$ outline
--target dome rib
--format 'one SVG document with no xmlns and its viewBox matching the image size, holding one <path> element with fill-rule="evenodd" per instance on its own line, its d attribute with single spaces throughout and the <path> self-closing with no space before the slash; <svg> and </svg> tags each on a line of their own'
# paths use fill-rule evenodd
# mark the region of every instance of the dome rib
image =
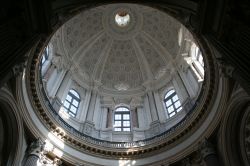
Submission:
<svg viewBox="0 0 250 166">
<path fill-rule="evenodd" d="M 107 44 L 105 48 L 105 50 L 102 56 L 102 58 L 99 58 L 99 59 L 96 65 L 95 66 L 93 74 L 93 79 L 97 80 L 101 80 L 102 78 L 103 71 L 106 64 L 107 60 L 110 55 L 110 51 L 112 47 L 113 41 L 113 39 L 111 39 Z"/>
<path fill-rule="evenodd" d="M 131 41 L 133 42 L 133 46 L 135 50 L 138 60 L 139 62 L 141 59 L 141 63 L 139 63 L 141 68 L 141 70 L 143 74 L 144 78 L 144 83 L 146 80 L 150 80 L 153 79 L 153 74 L 151 70 L 149 70 L 149 66 L 148 62 L 145 58 L 144 54 L 141 49 L 138 42 L 137 42 L 135 38 L 134 37 Z"/>
<path fill-rule="evenodd" d="M 81 44 L 79 48 L 76 50 L 74 54 L 72 54 L 72 58 L 75 59 L 81 60 L 84 57 L 83 55 L 90 49 L 91 49 L 91 48 L 97 41 L 99 39 L 104 35 L 104 31 L 102 31 L 98 32 L 98 33 L 94 35 L 90 38 Z M 81 59 L 79 59 L 80 57 Z"/>
</svg>

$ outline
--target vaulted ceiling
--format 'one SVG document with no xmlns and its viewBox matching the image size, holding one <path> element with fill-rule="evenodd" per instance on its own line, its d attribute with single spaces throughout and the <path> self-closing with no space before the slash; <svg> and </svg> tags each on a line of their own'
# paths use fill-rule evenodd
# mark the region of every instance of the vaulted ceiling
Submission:
<svg viewBox="0 0 250 166">
<path fill-rule="evenodd" d="M 59 29 L 51 39 L 51 43 L 54 53 L 62 57 L 64 64 L 71 72 L 75 80 L 80 84 L 86 86 L 97 86 L 102 88 L 111 92 L 121 92 L 139 90 L 145 89 L 146 82 L 150 82 L 158 80 L 168 76 L 170 69 L 173 65 L 172 63 L 179 51 L 178 36 L 181 24 L 165 13 L 153 8 L 140 5 L 130 4 L 109 4 L 111 5 L 100 6 L 80 13 L 71 19 Z M 129 23 L 122 27 L 117 24 L 114 17 L 121 11 L 126 12 L 130 17 Z"/>
</svg>

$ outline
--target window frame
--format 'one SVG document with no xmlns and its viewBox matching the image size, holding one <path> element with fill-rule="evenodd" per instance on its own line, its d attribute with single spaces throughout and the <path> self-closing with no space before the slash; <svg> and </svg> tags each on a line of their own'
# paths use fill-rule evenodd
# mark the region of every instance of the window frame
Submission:
<svg viewBox="0 0 250 166">
<path fill-rule="evenodd" d="M 49 58 L 49 46 L 47 46 L 44 51 L 42 57 L 41 61 L 42 67 L 44 65 Z"/>
<path fill-rule="evenodd" d="M 182 105 L 178 96 L 175 90 L 176 89 L 171 89 L 169 90 L 165 93 L 164 100 L 163 100 L 165 105 L 166 111 L 168 115 L 169 119 L 170 118 L 174 116 L 183 109 L 182 106 Z M 173 106 L 173 110 L 174 111 L 170 112 L 169 109 L 172 105 Z M 178 101 L 180 104 L 179 108 L 178 106 L 177 108 L 175 105 Z M 170 101 L 171 101 L 171 103 L 168 107 L 167 105 L 167 102 Z M 174 101 L 174 98 L 176 95 L 177 97 L 176 101 Z M 170 94 L 169 94 L 172 90 L 174 92 Z"/>
<path fill-rule="evenodd" d="M 79 107 L 81 100 L 79 93 L 75 90 L 74 89 L 70 89 L 68 92 L 63 104 L 64 110 L 66 113 L 73 117 L 76 117 Z M 71 110 L 71 106 L 72 107 L 76 109 L 75 113 Z M 66 102 L 69 103 L 68 108 L 65 105 Z M 76 103 L 77 101 L 77 106 L 73 103 L 75 99 Z M 66 98 L 68 98 L 68 96 L 72 98 L 70 100 Z M 73 93 L 75 93 L 79 96 L 77 96 Z M 71 92 L 72 91 L 74 92 Z"/>
<path fill-rule="evenodd" d="M 130 111 L 127 107 L 121 106 L 119 107 L 117 107 L 114 112 L 114 131 L 119 132 L 131 132 L 131 116 Z M 124 108 L 128 111 L 116 111 L 121 108 Z M 129 122 L 129 126 L 124 126 L 124 122 Z M 116 119 L 116 115 L 121 115 L 121 118 L 120 119 Z M 119 121 L 121 122 L 119 126 L 116 126 L 116 122 Z M 124 119 L 124 115 L 128 115 L 129 117 L 128 119 Z M 119 128 L 121 130 L 116 130 Z"/>
<path fill-rule="evenodd" d="M 199 78 L 199 79 L 203 80 L 204 78 L 204 61 L 201 50 L 200 49 L 194 42 L 191 48 L 191 56 L 193 60 L 192 65 L 192 67 L 194 71 Z"/>
</svg>

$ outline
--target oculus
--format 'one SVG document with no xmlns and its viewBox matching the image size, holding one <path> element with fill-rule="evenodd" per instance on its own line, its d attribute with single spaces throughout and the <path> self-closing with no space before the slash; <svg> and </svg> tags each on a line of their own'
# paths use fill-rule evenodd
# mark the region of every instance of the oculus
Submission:
<svg viewBox="0 0 250 166">
<path fill-rule="evenodd" d="M 122 11 L 118 12 L 115 16 L 115 20 L 116 24 L 120 27 L 124 27 L 128 25 L 130 21 L 130 15 L 125 11 Z"/>
</svg>

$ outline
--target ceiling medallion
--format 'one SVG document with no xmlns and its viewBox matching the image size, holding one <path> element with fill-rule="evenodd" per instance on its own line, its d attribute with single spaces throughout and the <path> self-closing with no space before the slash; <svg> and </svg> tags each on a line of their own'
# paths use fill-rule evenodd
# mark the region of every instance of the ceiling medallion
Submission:
<svg viewBox="0 0 250 166">
<path fill-rule="evenodd" d="M 130 15 L 125 11 L 119 11 L 115 16 L 115 20 L 116 24 L 120 27 L 124 27 L 128 25 L 130 21 Z"/>
</svg>

